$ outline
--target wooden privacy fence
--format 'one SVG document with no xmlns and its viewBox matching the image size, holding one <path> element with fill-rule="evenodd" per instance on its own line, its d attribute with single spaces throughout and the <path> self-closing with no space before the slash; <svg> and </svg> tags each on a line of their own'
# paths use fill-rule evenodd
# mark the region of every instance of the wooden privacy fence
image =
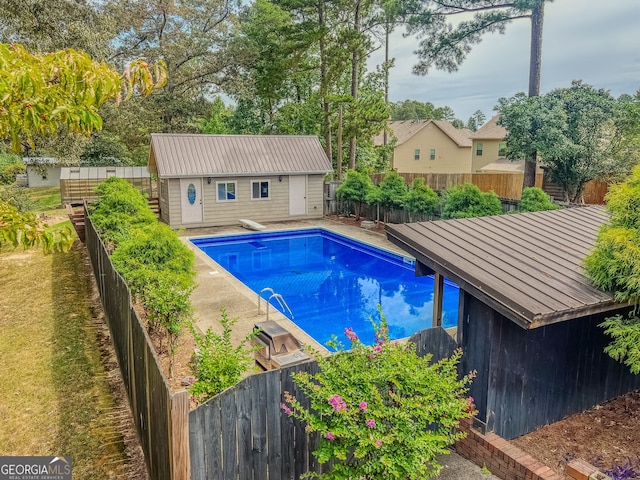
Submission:
<svg viewBox="0 0 640 480">
<path fill-rule="evenodd" d="M 477 186 L 483 191 L 488 191 L 492 190 L 501 198 L 516 200 L 520 200 L 522 191 L 523 178 L 523 174 L 519 173 L 486 173 L 442 174 L 406 173 L 398 173 L 404 180 L 410 186 L 415 178 L 424 178 L 427 185 L 437 192 L 446 190 L 453 186 L 467 183 L 471 183 Z M 379 184 L 384 177 L 384 174 L 375 174 L 370 176 L 374 184 Z M 542 187 L 543 174 L 536 174 L 536 186 Z"/>
<path fill-rule="evenodd" d="M 189 440 L 191 459 L 191 479 L 199 480 L 296 480 L 309 471 L 319 472 L 327 466 L 320 466 L 312 454 L 319 444 L 319 435 L 305 433 L 304 424 L 283 413 L 280 407 L 284 392 L 288 391 L 307 407 L 309 403 L 292 379 L 290 374 L 304 370 L 312 374 L 318 371 L 317 363 L 312 361 L 303 364 L 253 375 L 201 405 L 189 414 Z M 436 362 L 452 354 L 458 343 L 440 327 L 424 330 L 416 334 L 409 341 L 415 342 L 418 355 L 433 354 L 432 361 Z"/>
<path fill-rule="evenodd" d="M 129 288 L 112 264 L 105 246 L 98 235 L 85 209 L 86 244 L 91 260 L 93 269 L 129 400 L 132 414 L 145 457 L 149 477 L 153 480 L 186 480 L 190 479 L 189 447 L 188 440 L 189 396 L 186 391 L 172 393 L 160 367 L 146 330 L 133 306 Z"/>
</svg>

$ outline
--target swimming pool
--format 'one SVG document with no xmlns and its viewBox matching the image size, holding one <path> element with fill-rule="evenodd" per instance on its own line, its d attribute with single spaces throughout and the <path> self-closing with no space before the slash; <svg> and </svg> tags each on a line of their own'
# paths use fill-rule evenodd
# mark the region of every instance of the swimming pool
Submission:
<svg viewBox="0 0 640 480">
<path fill-rule="evenodd" d="M 432 319 L 433 277 L 415 277 L 415 260 L 320 228 L 241 234 L 189 239 L 192 243 L 257 294 L 264 288 L 270 288 L 283 297 L 293 313 L 293 318 L 286 312 L 282 312 L 322 346 L 335 334 L 346 344 L 343 333 L 345 328 L 351 327 L 365 344 L 372 344 L 375 340 L 369 317 L 379 320 L 377 305 L 381 305 L 388 324 L 391 339 L 405 338 L 420 330 L 431 327 Z M 445 279 L 443 307 L 443 327 L 456 326 L 457 320 L 459 286 Z"/>
</svg>

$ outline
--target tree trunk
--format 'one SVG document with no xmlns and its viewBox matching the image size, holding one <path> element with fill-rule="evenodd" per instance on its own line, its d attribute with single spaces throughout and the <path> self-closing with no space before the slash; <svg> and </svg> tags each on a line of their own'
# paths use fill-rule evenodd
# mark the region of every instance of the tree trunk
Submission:
<svg viewBox="0 0 640 480">
<path fill-rule="evenodd" d="M 342 137 L 343 107 L 341 103 L 339 106 L 338 122 L 337 139 L 337 179 L 342 181 L 342 168 L 343 154 Z"/>
<path fill-rule="evenodd" d="M 385 66 L 384 95 L 385 105 L 389 106 L 389 45 L 390 27 L 388 17 L 385 26 Z M 383 144 L 385 147 L 388 143 L 388 133 L 386 128 L 383 133 Z"/>
<path fill-rule="evenodd" d="M 352 55 L 351 90 L 351 95 L 353 99 L 353 108 L 356 108 L 355 104 L 358 97 L 358 91 L 359 73 L 360 59 L 359 38 L 354 45 Z M 349 150 L 349 168 L 353 170 L 356 165 L 356 136 L 352 129 L 352 135 L 350 139 Z M 357 1 L 355 6 L 354 21 L 354 32 L 358 37 L 360 33 L 360 1 Z"/>
<path fill-rule="evenodd" d="M 326 49 L 324 35 L 321 35 L 319 41 L 320 65 L 320 72 L 321 82 L 320 89 L 323 105 L 323 128 L 325 140 L 325 152 L 328 158 L 332 163 L 332 144 L 331 133 L 330 110 L 330 106 L 327 99 L 328 95 L 328 87 Z M 318 0 L 318 24 L 321 31 L 325 24 L 324 16 L 325 12 L 325 4 L 323 0 Z"/>
<path fill-rule="evenodd" d="M 542 39 L 544 12 L 544 0 L 539 0 L 536 5 L 532 8 L 531 19 L 531 44 L 530 61 L 529 84 L 529 91 L 528 93 L 530 97 L 538 96 L 540 92 L 541 66 L 542 44 Z M 534 153 L 531 158 L 526 158 L 523 183 L 523 188 L 535 186 L 536 175 L 537 153 Z"/>
</svg>

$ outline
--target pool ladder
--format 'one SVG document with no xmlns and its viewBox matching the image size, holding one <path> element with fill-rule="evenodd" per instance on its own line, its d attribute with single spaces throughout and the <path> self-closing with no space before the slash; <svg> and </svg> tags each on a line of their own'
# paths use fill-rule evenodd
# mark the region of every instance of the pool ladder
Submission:
<svg viewBox="0 0 640 480">
<path fill-rule="evenodd" d="M 258 315 L 261 311 L 260 304 L 261 306 L 261 300 L 266 300 L 266 308 L 267 322 L 269 319 L 269 307 L 272 300 L 276 301 L 282 310 L 288 312 L 292 321 L 294 316 L 290 308 L 284 299 L 282 295 L 277 293 L 270 287 L 267 287 L 262 289 L 258 295 Z M 263 298 L 263 292 L 267 292 L 271 294 L 268 298 Z"/>
</svg>

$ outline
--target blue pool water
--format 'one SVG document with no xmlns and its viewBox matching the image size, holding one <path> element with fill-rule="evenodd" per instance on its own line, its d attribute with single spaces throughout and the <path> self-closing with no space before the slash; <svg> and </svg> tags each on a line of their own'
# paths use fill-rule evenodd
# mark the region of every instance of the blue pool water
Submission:
<svg viewBox="0 0 640 480">
<path fill-rule="evenodd" d="M 403 338 L 432 325 L 433 277 L 415 277 L 415 260 L 343 236 L 326 230 L 314 229 L 195 238 L 190 241 L 256 293 L 267 287 L 282 295 L 293 313 L 293 321 L 323 346 L 335 334 L 348 347 L 343 331 L 350 326 L 365 344 L 372 344 L 375 340 L 370 318 L 379 319 L 377 306 L 381 305 L 388 323 L 391 340 Z M 445 279 L 443 309 L 443 327 L 454 326 L 457 322 L 458 298 L 459 287 Z"/>
</svg>

